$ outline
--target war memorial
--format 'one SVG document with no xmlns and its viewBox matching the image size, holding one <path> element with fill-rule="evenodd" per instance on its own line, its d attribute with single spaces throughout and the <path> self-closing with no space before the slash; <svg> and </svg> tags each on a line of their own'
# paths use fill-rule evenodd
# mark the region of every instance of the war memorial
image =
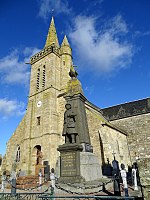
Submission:
<svg viewBox="0 0 150 200">
<path fill-rule="evenodd" d="M 31 67 L 30 88 L 26 113 L 19 125 L 8 142 L 6 154 L 0 161 L 0 167 L 1 176 L 8 176 L 11 180 L 15 179 L 14 185 L 10 182 L 12 196 L 7 195 L 7 199 L 25 199 L 26 197 L 17 196 L 16 190 L 22 189 L 26 193 L 36 188 L 45 188 L 42 193 L 38 192 L 35 197 L 30 199 L 50 198 L 42 195 L 50 194 L 47 191 L 52 193 L 52 188 L 57 191 L 62 190 L 66 193 L 79 195 L 92 194 L 92 198 L 96 200 L 95 194 L 102 195 L 96 199 L 106 199 L 106 196 L 115 196 L 109 199 L 150 199 L 150 139 L 149 135 L 150 121 L 150 100 L 149 98 L 112 107 L 103 109 L 99 108 L 87 100 L 84 94 L 81 83 L 78 79 L 78 74 L 74 67 L 72 59 L 72 50 L 66 36 L 60 46 L 59 43 L 53 17 L 52 18 L 45 45 L 43 49 L 38 53 L 32 56 L 30 60 Z M 134 191 L 128 194 L 132 197 L 125 198 L 121 197 L 120 182 L 120 171 L 124 172 L 124 165 L 126 169 L 131 169 L 130 179 L 140 177 L 140 182 L 136 180 L 140 186 L 135 185 L 135 180 L 130 180 L 133 184 L 131 188 Z M 135 174 L 138 166 L 139 175 Z M 13 171 L 18 177 L 12 176 Z M 4 192 L 0 198 L 5 198 Z M 47 185 L 50 184 L 50 175 L 51 177 L 51 187 Z M 127 178 L 122 177 L 125 182 Z M 56 176 L 58 181 L 55 182 Z M 121 169 L 120 164 L 123 164 Z"/>
</svg>

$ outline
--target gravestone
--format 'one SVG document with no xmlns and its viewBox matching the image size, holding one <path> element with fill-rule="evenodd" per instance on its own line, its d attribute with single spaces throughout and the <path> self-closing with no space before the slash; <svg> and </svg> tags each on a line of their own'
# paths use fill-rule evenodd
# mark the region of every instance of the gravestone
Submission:
<svg viewBox="0 0 150 200">
<path fill-rule="evenodd" d="M 102 173 L 104 176 L 108 176 L 108 177 L 112 176 L 112 169 L 113 169 L 110 163 L 108 157 L 107 159 L 107 163 L 104 163 L 102 166 Z"/>
<path fill-rule="evenodd" d="M 94 180 L 101 178 L 101 168 L 97 157 L 93 154 L 93 150 L 90 139 L 86 114 L 85 108 L 85 104 L 86 98 L 84 97 L 81 85 L 74 72 L 70 72 L 71 76 L 71 80 L 68 83 L 68 89 L 66 97 L 65 95 L 66 103 L 66 110 L 64 114 L 64 125 L 62 134 L 65 138 L 65 144 L 59 146 L 57 150 L 60 152 L 60 175 L 59 182 L 78 182 Z"/>
<path fill-rule="evenodd" d="M 48 161 L 44 161 L 43 163 L 44 169 L 44 174 L 45 180 L 49 180 L 50 170 L 50 166 Z"/>
<path fill-rule="evenodd" d="M 120 172 L 119 168 L 119 164 L 117 160 L 116 160 L 114 156 L 114 160 L 112 162 L 113 171 L 112 172 L 113 177 L 114 181 L 113 179 L 114 191 L 114 195 L 117 196 L 121 196 L 120 187 L 119 172 Z"/>
</svg>

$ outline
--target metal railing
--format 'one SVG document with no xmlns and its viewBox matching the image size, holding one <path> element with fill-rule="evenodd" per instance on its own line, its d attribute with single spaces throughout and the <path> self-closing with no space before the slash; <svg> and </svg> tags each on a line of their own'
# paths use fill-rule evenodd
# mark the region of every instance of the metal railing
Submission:
<svg viewBox="0 0 150 200">
<path fill-rule="evenodd" d="M 64 199 L 65 200 L 65 199 L 76 200 L 74 199 L 83 200 L 90 200 L 88 199 L 93 200 L 119 200 L 117 199 L 124 200 L 135 200 L 135 198 L 133 197 L 128 197 L 112 196 L 86 196 L 88 195 L 84 196 L 83 195 L 81 196 L 50 196 L 42 195 L 44 196 L 39 196 L 39 199 L 43 200 L 47 200 L 54 199 L 52 200 L 56 199 L 57 200 L 62 199 L 60 200 Z"/>
<path fill-rule="evenodd" d="M 10 193 L 0 193 L 0 200 L 52 200 L 66 199 L 75 200 L 75 199 L 82 200 L 119 200 L 117 199 L 124 200 L 136 200 L 136 198 L 134 197 L 128 197 L 112 196 L 90 196 L 86 195 L 70 196 L 53 196 L 50 192 L 48 195 L 48 193 L 43 195 L 43 193 L 17 193 L 14 195 L 13 195 Z"/>
<path fill-rule="evenodd" d="M 10 193 L 0 193 L 0 200 L 38 200 L 39 199 L 39 195 L 42 195 L 42 193 L 17 193 L 14 195 L 13 195 Z"/>
</svg>

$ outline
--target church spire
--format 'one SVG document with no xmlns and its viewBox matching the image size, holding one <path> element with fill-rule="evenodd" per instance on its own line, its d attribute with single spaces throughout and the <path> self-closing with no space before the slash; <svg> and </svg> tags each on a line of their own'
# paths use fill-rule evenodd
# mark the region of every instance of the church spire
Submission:
<svg viewBox="0 0 150 200">
<path fill-rule="evenodd" d="M 61 45 L 61 53 L 63 54 L 67 54 L 72 56 L 72 51 L 70 45 L 66 36 L 65 34 L 63 41 Z"/>
<path fill-rule="evenodd" d="M 67 35 L 65 35 L 61 46 L 69 46 L 70 48 L 70 45 L 66 36 Z"/>
<path fill-rule="evenodd" d="M 57 34 L 54 21 L 54 20 L 53 16 L 52 18 L 49 29 L 46 41 L 45 47 L 47 47 L 53 44 L 54 44 L 58 47 L 59 47 L 58 38 L 57 39 Z"/>
</svg>

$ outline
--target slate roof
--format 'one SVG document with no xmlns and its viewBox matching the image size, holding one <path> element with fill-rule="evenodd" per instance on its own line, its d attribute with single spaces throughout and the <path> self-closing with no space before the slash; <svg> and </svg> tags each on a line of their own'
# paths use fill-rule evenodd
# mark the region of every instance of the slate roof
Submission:
<svg viewBox="0 0 150 200">
<path fill-rule="evenodd" d="M 103 115 L 106 119 L 111 121 L 112 120 L 122 119 L 123 118 L 130 117 L 138 115 L 147 114 L 145 113 L 150 113 L 150 98 L 146 98 L 146 99 L 139 100 L 122 104 L 106 108 L 102 109 Z"/>
</svg>

